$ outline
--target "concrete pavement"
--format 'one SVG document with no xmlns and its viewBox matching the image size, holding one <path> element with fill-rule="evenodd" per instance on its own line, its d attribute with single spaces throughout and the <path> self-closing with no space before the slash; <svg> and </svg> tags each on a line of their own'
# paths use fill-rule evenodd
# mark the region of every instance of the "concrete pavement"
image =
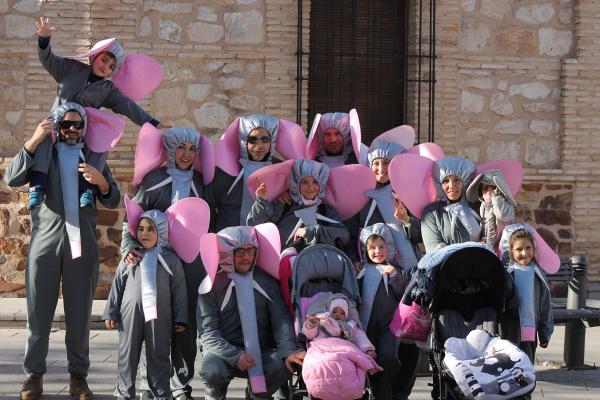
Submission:
<svg viewBox="0 0 600 400">
<path fill-rule="evenodd" d="M 600 399 L 600 369 L 572 371 L 561 368 L 564 336 L 564 327 L 558 326 L 547 349 L 538 349 L 536 366 L 538 382 L 533 399 Z M 0 399 L 17 399 L 23 377 L 22 366 L 26 335 L 24 327 L 26 320 L 24 312 L 25 303 L 24 299 L 0 299 Z M 116 375 L 116 359 L 118 338 L 116 332 L 102 329 L 94 329 L 90 336 L 90 347 L 91 367 L 88 381 L 98 400 L 111 399 Z M 48 371 L 44 378 L 44 399 L 71 399 L 67 392 L 68 377 L 64 339 L 64 318 L 61 313 L 62 304 L 58 304 L 55 327 L 50 336 L 50 347 L 47 359 Z M 586 363 L 600 366 L 600 326 L 586 330 Z M 419 377 L 411 398 L 421 400 L 430 399 L 428 383 L 432 377 Z M 245 384 L 242 380 L 236 379 L 231 384 L 228 399 L 243 399 L 243 391 Z M 100 327 L 99 320 L 105 302 L 95 301 L 92 319 L 97 321 L 94 326 Z M 197 376 L 192 383 L 195 398 L 202 398 L 203 392 Z"/>
</svg>

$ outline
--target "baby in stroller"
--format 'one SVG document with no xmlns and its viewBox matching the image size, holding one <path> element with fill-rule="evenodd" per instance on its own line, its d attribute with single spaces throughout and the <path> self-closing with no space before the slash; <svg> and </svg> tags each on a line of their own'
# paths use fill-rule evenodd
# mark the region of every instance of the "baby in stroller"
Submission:
<svg viewBox="0 0 600 400">
<path fill-rule="evenodd" d="M 351 341 L 365 353 L 374 359 L 378 358 L 374 347 L 367 337 L 364 331 L 359 327 L 359 323 L 354 319 L 350 317 L 352 309 L 352 314 L 357 313 L 354 304 L 351 304 L 348 298 L 342 294 L 331 294 L 322 298 L 322 301 L 316 302 L 309 308 L 307 318 L 303 326 L 302 332 L 309 341 L 319 339 L 333 337 L 337 337 Z M 328 312 L 322 312 L 323 303 L 328 304 Z"/>
<path fill-rule="evenodd" d="M 305 248 L 293 260 L 292 293 L 296 331 L 301 342 L 305 339 L 309 341 L 301 376 L 309 396 L 325 400 L 345 400 L 362 398 L 367 381 L 367 398 L 372 399 L 372 394 L 366 378 L 367 372 L 381 371 L 381 367 L 364 351 L 375 350 L 362 331 L 358 314 L 354 305 L 360 299 L 354 266 L 350 260 L 341 250 L 329 245 L 319 244 Z M 291 385 L 292 392 L 301 387 L 301 381 Z M 349 333 L 352 339 L 348 340 L 337 335 L 338 329 L 342 336 Z M 314 318 L 307 320 L 307 316 L 317 316 L 317 324 Z M 331 319 L 325 323 L 327 314 Z M 345 316 L 341 317 L 342 311 Z"/>
</svg>

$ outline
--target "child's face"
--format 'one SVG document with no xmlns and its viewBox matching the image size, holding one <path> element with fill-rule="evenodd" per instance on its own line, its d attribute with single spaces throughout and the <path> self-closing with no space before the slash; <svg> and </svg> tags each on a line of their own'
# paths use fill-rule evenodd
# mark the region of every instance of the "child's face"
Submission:
<svg viewBox="0 0 600 400">
<path fill-rule="evenodd" d="M 315 178 L 311 176 L 307 176 L 301 180 L 299 189 L 301 194 L 305 199 L 310 200 L 314 200 L 317 196 L 319 192 L 320 188 L 319 183 L 315 179 Z"/>
<path fill-rule="evenodd" d="M 385 241 L 380 238 L 375 238 L 371 240 L 367 246 L 367 252 L 368 256 L 374 263 L 379 264 L 383 264 L 388 256 L 387 247 Z"/>
<path fill-rule="evenodd" d="M 346 319 L 346 314 L 344 310 L 340 307 L 335 307 L 332 311 L 332 317 L 334 318 L 332 319 L 345 321 Z"/>
<path fill-rule="evenodd" d="M 144 249 L 149 249 L 155 247 L 157 243 L 158 238 L 158 234 L 156 226 L 150 219 L 146 218 L 142 218 L 138 224 L 137 235 L 137 239 Z"/>
<path fill-rule="evenodd" d="M 496 186 L 490 185 L 484 185 L 482 189 L 482 198 L 483 198 L 485 202 L 490 202 L 494 191 L 496 188 Z"/>
<path fill-rule="evenodd" d="M 511 247 L 512 257 L 519 265 L 526 266 L 530 263 L 533 257 L 534 253 L 534 249 L 531 240 L 524 238 L 519 238 L 514 240 Z"/>
<path fill-rule="evenodd" d="M 116 65 L 116 59 L 109 53 L 103 52 L 94 59 L 92 66 L 92 70 L 95 75 L 104 78 L 110 77 L 113 73 L 115 69 Z"/>
</svg>

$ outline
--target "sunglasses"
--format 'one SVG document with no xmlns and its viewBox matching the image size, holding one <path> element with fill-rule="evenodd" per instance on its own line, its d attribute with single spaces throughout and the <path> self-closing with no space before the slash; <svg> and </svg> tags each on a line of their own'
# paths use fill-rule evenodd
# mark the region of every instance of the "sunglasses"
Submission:
<svg viewBox="0 0 600 400">
<path fill-rule="evenodd" d="M 256 254 L 256 249 L 253 247 L 249 247 L 251 248 L 238 248 L 233 251 L 234 256 L 241 257 L 246 255 L 253 256 Z"/>
<path fill-rule="evenodd" d="M 257 144 L 259 141 L 264 144 L 272 142 L 271 141 L 271 137 L 269 136 L 259 136 L 261 137 L 253 136 L 249 136 L 247 139 L 247 143 L 250 144 Z"/>
<path fill-rule="evenodd" d="M 76 130 L 80 130 L 84 128 L 84 122 L 82 121 L 76 121 L 64 120 L 59 122 L 59 125 L 61 129 L 69 129 L 73 126 Z"/>
</svg>

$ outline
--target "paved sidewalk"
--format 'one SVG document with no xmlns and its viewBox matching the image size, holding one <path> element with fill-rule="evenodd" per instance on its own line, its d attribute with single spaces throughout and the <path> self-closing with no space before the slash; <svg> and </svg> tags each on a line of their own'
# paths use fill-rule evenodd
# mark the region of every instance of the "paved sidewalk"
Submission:
<svg viewBox="0 0 600 400">
<path fill-rule="evenodd" d="M 538 349 L 537 359 L 538 383 L 532 399 L 600 399 L 600 369 L 577 371 L 571 371 L 560 368 L 563 363 L 562 358 L 564 334 L 564 327 L 557 327 L 548 349 Z M 0 399 L 17 399 L 23 377 L 22 368 L 25 342 L 24 315 L 24 299 L 0 299 L 0 347 Z M 111 399 L 116 375 L 116 353 L 118 338 L 116 332 L 98 329 L 92 331 L 90 337 L 90 348 L 91 366 L 88 383 L 96 395 L 95 400 Z M 60 329 L 64 318 L 58 311 L 56 317 L 56 328 L 51 332 L 49 353 L 47 358 L 48 371 L 44 378 L 45 393 L 42 399 L 72 399 L 67 390 L 68 376 L 64 346 L 64 330 Z M 586 330 L 586 363 L 600 365 L 600 327 Z M 428 383 L 432 377 L 419 377 L 411 398 L 421 400 L 430 399 Z M 243 390 L 245 383 L 237 378 L 231 384 L 228 399 L 243 399 Z M 192 383 L 195 398 L 202 398 L 203 392 L 197 376 Z M 95 301 L 93 314 L 98 321 L 104 306 L 104 302 Z M 58 309 L 63 310 L 60 303 Z"/>
</svg>

